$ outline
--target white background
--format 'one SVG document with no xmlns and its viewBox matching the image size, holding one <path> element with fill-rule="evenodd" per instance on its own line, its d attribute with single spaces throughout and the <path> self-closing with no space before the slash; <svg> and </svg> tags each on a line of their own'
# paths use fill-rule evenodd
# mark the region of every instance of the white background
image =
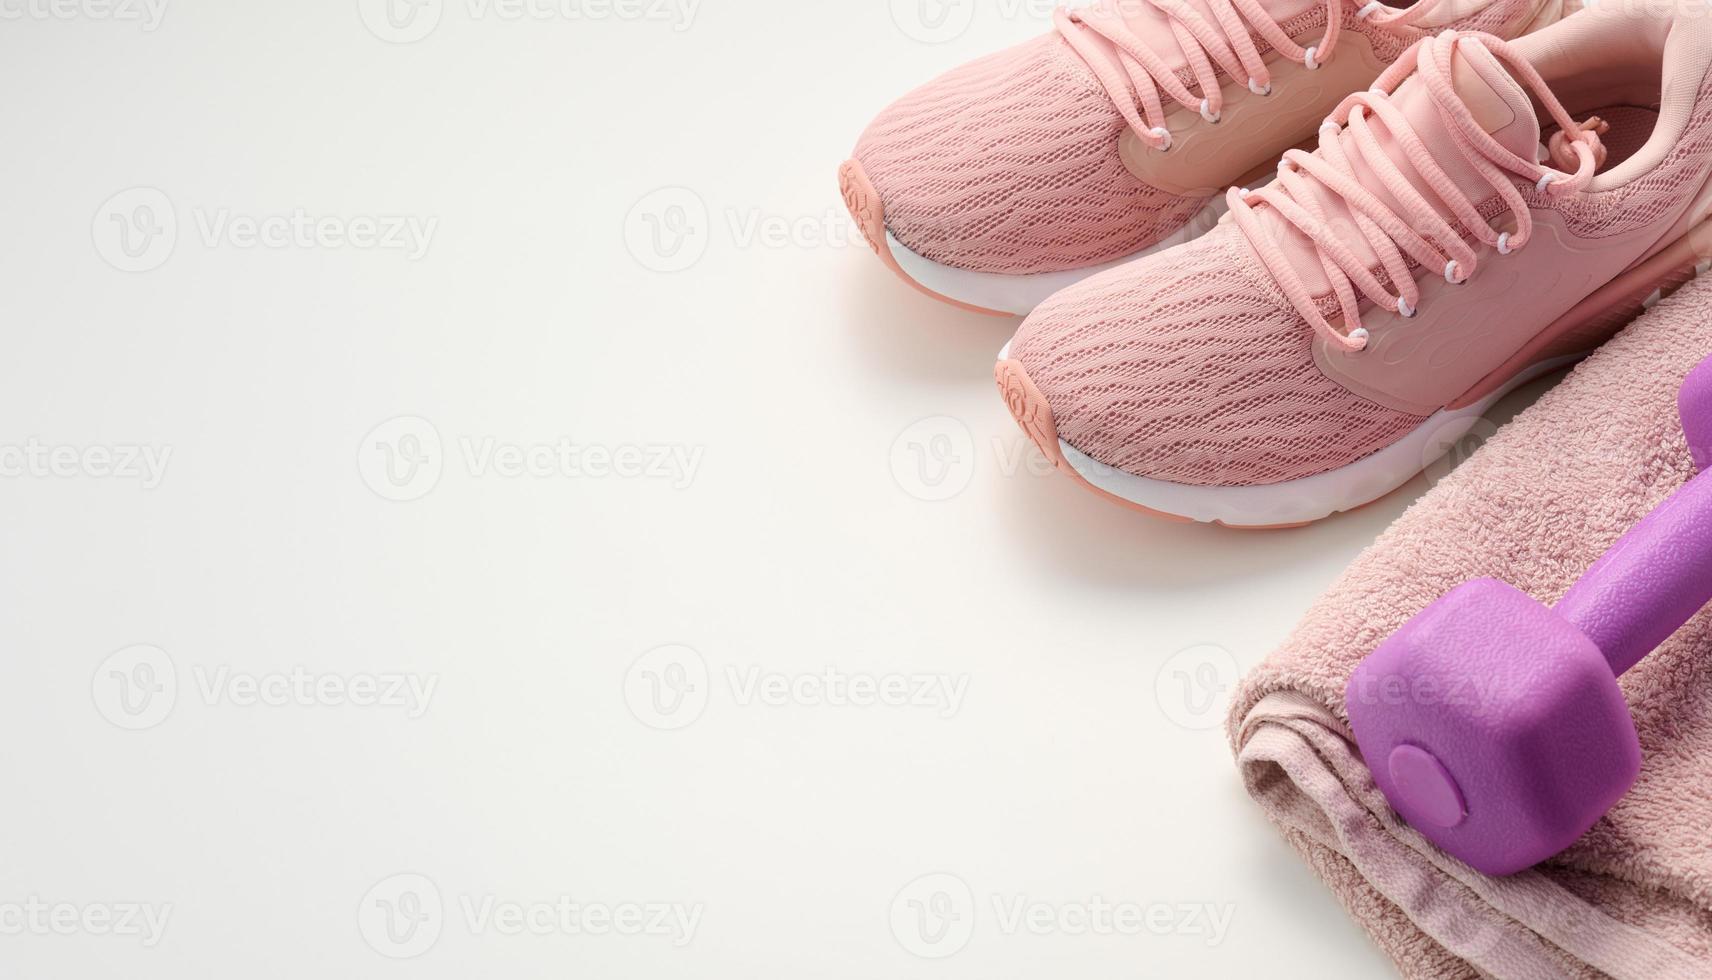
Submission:
<svg viewBox="0 0 1712 980">
<path fill-rule="evenodd" d="M 707 0 L 694 7 L 571 2 L 515 19 L 476 0 L 433 2 L 397 28 L 358 1 L 0 0 L 0 310 L 0 630 L 8 676 L 0 691 L 6 861 L 0 880 L 0 974 L 23 977 L 1319 977 L 1384 974 L 1390 967 L 1243 793 L 1220 727 L 1230 687 L 1280 641 L 1313 598 L 1426 484 L 1305 531 L 1259 534 L 1165 524 L 1113 507 L 1043 469 L 991 390 L 990 363 L 1016 322 L 955 312 L 909 291 L 867 253 L 840 209 L 834 173 L 872 113 L 933 73 L 1045 29 L 1046 5 L 945 3 L 937 29 L 907 3 Z M 697 914 L 694 934 L 571 934 L 556 917 L 519 936 L 472 911 L 563 900 L 625 918 L 633 904 Z M 502 476 L 489 452 L 563 442 L 650 461 L 640 476 L 558 465 Z M 846 704 L 811 683 L 828 676 L 929 687 L 929 704 Z M 1077 911 L 1100 900 L 1147 916 L 1141 929 L 1076 935 Z M 136 904 L 169 916 L 161 934 L 110 934 L 100 920 Z M 350 694 L 397 681 L 433 686 L 426 700 L 351 705 Z M 246 686 L 297 672 L 307 685 L 260 703 Z M 136 450 L 165 466 L 113 474 L 103 456 Z M 750 697 L 749 681 L 775 674 L 790 686 L 783 698 Z M 1019 906 L 1049 909 L 1037 931 L 1006 921 Z M 1187 906 L 1230 917 L 1218 937 Z"/>
</svg>

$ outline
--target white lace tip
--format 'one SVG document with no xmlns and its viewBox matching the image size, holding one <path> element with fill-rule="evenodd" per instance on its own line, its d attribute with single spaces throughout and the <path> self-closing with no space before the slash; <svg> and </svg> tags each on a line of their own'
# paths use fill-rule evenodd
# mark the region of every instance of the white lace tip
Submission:
<svg viewBox="0 0 1712 980">
<path fill-rule="evenodd" d="M 1372 0 L 1357 11 L 1357 17 L 1364 20 L 1370 17 L 1375 13 L 1379 12 L 1383 8 L 1383 4 L 1377 0 Z"/>
</svg>

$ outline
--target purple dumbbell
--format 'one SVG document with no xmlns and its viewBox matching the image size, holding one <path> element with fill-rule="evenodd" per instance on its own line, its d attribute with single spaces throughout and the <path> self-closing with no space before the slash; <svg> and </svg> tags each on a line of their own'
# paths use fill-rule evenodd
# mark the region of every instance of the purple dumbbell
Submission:
<svg viewBox="0 0 1712 980">
<path fill-rule="evenodd" d="M 1411 620 L 1362 662 L 1347 685 L 1347 703 L 1356 741 L 1378 785 L 1399 815 L 1435 844 L 1485 874 L 1507 875 L 1529 867 L 1569 847 L 1629 790 L 1639 773 L 1641 758 L 1637 732 L 1616 679 L 1685 624 L 1712 599 L 1712 361 L 1709 357 L 1688 376 L 1680 395 L 1681 420 L 1700 473 L 1614 545 L 1552 609 L 1501 581 L 1475 580 L 1458 587 Z"/>
</svg>

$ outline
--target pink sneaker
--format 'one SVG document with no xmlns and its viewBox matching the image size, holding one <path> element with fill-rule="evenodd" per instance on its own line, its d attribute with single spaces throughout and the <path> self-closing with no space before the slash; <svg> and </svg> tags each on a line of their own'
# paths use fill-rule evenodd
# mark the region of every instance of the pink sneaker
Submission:
<svg viewBox="0 0 1712 980">
<path fill-rule="evenodd" d="M 1202 239 L 1097 276 L 1056 295 L 1035 311 L 1000 357 L 996 378 L 1012 413 L 1058 467 L 1106 496 L 1179 519 L 1247 526 L 1293 525 L 1361 506 L 1394 490 L 1444 454 L 1504 392 L 1589 352 L 1658 298 L 1703 271 L 1712 243 L 1712 19 L 1589 10 L 1519 41 L 1454 31 L 1417 44 L 1369 90 L 1349 97 L 1326 124 L 1317 153 L 1287 152 L 1277 181 L 1258 192 L 1230 191 L 1231 216 Z"/>
<path fill-rule="evenodd" d="M 1056 12 L 1054 33 L 956 69 L 894 103 L 871 124 L 839 174 L 846 204 L 881 259 L 920 290 L 968 309 L 1023 315 L 1054 292 L 1108 267 L 1204 234 L 1224 211 L 1222 191 L 1270 169 L 1284 150 L 1311 140 L 1320 122 L 1346 94 L 1366 88 L 1410 43 L 1446 27 L 1485 30 L 1510 38 L 1559 20 L 1566 0 L 1420 0 L 1406 9 L 1360 0 L 1105 0 L 1092 7 Z"/>
</svg>

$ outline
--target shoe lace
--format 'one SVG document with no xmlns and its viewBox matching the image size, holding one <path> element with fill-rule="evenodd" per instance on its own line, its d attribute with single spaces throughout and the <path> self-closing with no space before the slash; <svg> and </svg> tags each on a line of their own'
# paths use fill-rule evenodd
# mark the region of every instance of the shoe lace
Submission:
<svg viewBox="0 0 1712 980">
<path fill-rule="evenodd" d="M 1503 40 L 1488 34 L 1448 32 L 1416 43 L 1367 91 L 1351 94 L 1323 124 L 1318 153 L 1291 150 L 1284 155 L 1276 182 L 1254 192 L 1235 187 L 1227 194 L 1234 220 L 1297 311 L 1334 347 L 1353 352 L 1365 349 L 1368 339 L 1356 287 L 1378 308 L 1393 309 L 1406 318 L 1417 316 L 1422 293 L 1404 252 L 1420 267 L 1443 270 L 1448 282 L 1461 285 L 1476 273 L 1479 263 L 1475 248 L 1417 189 L 1379 144 L 1367 117 L 1376 115 L 1425 184 L 1475 240 L 1505 256 L 1528 245 L 1535 222 L 1514 177 L 1533 182 L 1536 192 L 1556 198 L 1586 189 L 1606 155 L 1599 136 L 1605 126 L 1596 117 L 1578 125 L 1527 60 Z M 1552 162 L 1576 172 L 1556 170 L 1512 153 L 1476 122 L 1452 84 L 1452 57 L 1459 44 L 1479 44 L 1509 67 L 1514 78 L 1532 90 L 1561 130 L 1552 145 Z M 1451 135 L 1451 143 L 1510 209 L 1517 231 L 1500 233 L 1479 212 L 1477 203 L 1445 173 L 1391 97 L 1406 78 L 1418 73 Z M 1254 211 L 1263 202 L 1312 241 L 1345 320 L 1346 333 L 1334 329 L 1270 230 Z M 1342 240 L 1320 204 L 1328 193 L 1343 202 L 1396 292 L 1383 284 L 1368 263 Z M 1344 144 L 1346 130 L 1358 155 L 1407 214 L 1403 216 L 1361 185 Z"/>
<path fill-rule="evenodd" d="M 1205 0 L 1217 23 L 1211 23 L 1186 0 L 1104 0 L 1092 6 L 1074 9 L 1061 7 L 1054 11 L 1054 27 L 1092 72 L 1143 144 L 1165 152 L 1172 146 L 1172 135 L 1165 125 L 1163 94 L 1215 124 L 1225 104 L 1217 67 L 1234 79 L 1246 76 L 1249 89 L 1261 97 L 1271 94 L 1271 73 L 1245 21 L 1273 49 L 1313 71 L 1326 63 L 1335 51 L 1343 25 L 1343 0 L 1325 0 L 1328 25 L 1320 42 L 1301 48 L 1258 0 Z M 1143 4 L 1164 14 L 1199 88 L 1199 95 L 1130 27 L 1123 13 Z M 1444 0 L 1422 0 L 1402 11 L 1373 0 L 1358 9 L 1357 18 L 1388 27 L 1405 28 L 1425 17 Z M 1102 39 L 1115 49 L 1119 70 L 1101 48 Z"/>
</svg>

